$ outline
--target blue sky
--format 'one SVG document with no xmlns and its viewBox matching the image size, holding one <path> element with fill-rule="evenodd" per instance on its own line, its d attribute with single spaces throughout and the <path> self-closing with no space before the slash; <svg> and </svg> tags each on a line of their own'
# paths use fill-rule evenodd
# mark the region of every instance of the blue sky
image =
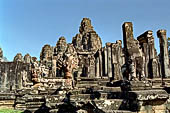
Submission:
<svg viewBox="0 0 170 113">
<path fill-rule="evenodd" d="M 22 53 L 23 57 L 28 52 L 31 56 L 35 56 L 39 58 L 40 52 L 43 45 L 48 44 L 55 46 L 57 41 L 60 36 L 64 36 L 68 42 L 72 42 L 72 37 L 76 35 L 79 29 L 80 23 L 83 17 L 87 17 L 91 19 L 95 30 L 102 39 L 103 45 L 107 42 L 114 42 L 117 40 L 122 40 L 122 24 L 125 22 L 133 22 L 134 30 L 134 37 L 136 37 L 148 30 L 152 30 L 154 32 L 155 42 L 155 46 L 159 54 L 159 41 L 156 35 L 156 31 L 159 29 L 167 29 L 167 36 L 170 36 L 170 0 L 106 0 L 0 0 L 0 47 L 2 47 L 4 54 L 9 60 L 13 60 L 13 57 L 18 53 Z"/>
</svg>

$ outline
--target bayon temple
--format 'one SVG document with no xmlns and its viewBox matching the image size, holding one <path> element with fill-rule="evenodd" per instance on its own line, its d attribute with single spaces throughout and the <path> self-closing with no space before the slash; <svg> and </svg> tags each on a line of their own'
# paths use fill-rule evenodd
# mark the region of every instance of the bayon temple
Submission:
<svg viewBox="0 0 170 113">
<path fill-rule="evenodd" d="M 79 33 L 74 36 L 71 43 L 67 43 L 66 38 L 61 36 L 54 47 L 47 44 L 43 46 L 40 55 L 40 60 L 27 54 L 23 57 L 21 53 L 17 53 L 12 62 L 7 62 L 3 60 L 3 47 L 0 51 L 0 108 L 4 108 L 4 107 L 21 110 L 27 113 L 104 113 L 170 113 L 170 71 L 168 47 L 166 32 L 166 30 L 157 30 L 157 38 L 159 38 L 160 45 L 160 54 L 157 53 L 154 42 L 153 31 L 149 30 L 137 37 L 134 37 L 133 32 L 133 26 L 132 22 L 126 22 L 122 25 L 123 39 L 115 42 L 107 42 L 103 48 L 101 39 L 94 29 L 89 18 L 83 18 L 79 28 Z"/>
</svg>

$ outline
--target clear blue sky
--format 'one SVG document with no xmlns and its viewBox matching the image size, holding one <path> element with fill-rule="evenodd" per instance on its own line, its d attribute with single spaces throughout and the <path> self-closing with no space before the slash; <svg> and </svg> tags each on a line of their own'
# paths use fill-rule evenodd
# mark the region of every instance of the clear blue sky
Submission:
<svg viewBox="0 0 170 113">
<path fill-rule="evenodd" d="M 9 60 L 13 60 L 13 57 L 19 52 L 23 54 L 23 57 L 27 52 L 32 56 L 39 57 L 41 49 L 44 44 L 49 44 L 54 46 L 60 36 L 65 36 L 68 42 L 72 42 L 72 37 L 78 33 L 79 26 L 81 21 L 83 17 L 87 17 L 91 19 L 95 30 L 102 39 L 103 45 L 107 42 L 114 42 L 121 39 L 122 41 L 122 23 L 129 21 L 133 22 L 134 30 L 134 36 L 136 37 L 147 30 L 153 30 L 155 39 L 155 45 L 159 53 L 159 41 L 156 35 L 156 31 L 159 29 L 167 29 L 167 36 L 170 36 L 170 0 L 0 0 L 0 45 L 4 52 L 4 56 L 6 56 Z"/>
</svg>

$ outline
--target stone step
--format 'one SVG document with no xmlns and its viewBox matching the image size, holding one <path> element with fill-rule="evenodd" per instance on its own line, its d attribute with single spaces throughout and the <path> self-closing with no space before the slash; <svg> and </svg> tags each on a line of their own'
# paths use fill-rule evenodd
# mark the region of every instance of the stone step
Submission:
<svg viewBox="0 0 170 113">
<path fill-rule="evenodd" d="M 81 88 L 89 88 L 99 86 L 98 84 L 76 84 L 76 87 Z"/>
<path fill-rule="evenodd" d="M 26 104 L 16 104 L 15 108 L 18 109 L 26 109 Z"/>
<path fill-rule="evenodd" d="M 131 91 L 135 91 L 144 90 L 151 90 L 153 88 L 151 87 L 134 87 L 130 88 Z"/>
<path fill-rule="evenodd" d="M 100 81 L 102 82 L 98 81 L 81 81 L 77 83 L 76 86 L 79 85 L 84 84 L 88 86 L 88 85 L 97 84 L 99 86 L 106 86 L 108 82 L 106 81 Z"/>
<path fill-rule="evenodd" d="M 134 112 L 126 110 L 105 110 L 106 113 L 137 113 L 139 112 Z"/>
<path fill-rule="evenodd" d="M 108 93 L 108 99 L 123 99 L 138 100 L 146 100 L 150 99 L 148 100 L 161 99 L 167 99 L 168 97 L 168 93 L 164 90 L 139 90 L 141 91 L 136 91 L 120 92 L 114 92 Z"/>
<path fill-rule="evenodd" d="M 62 102 L 65 97 L 65 95 L 48 95 L 50 96 L 46 96 L 46 102 L 49 103 L 55 103 Z"/>
<path fill-rule="evenodd" d="M 152 85 L 151 82 L 147 81 L 133 81 L 127 82 L 128 81 L 120 83 L 122 91 L 131 91 L 144 90 L 151 90 L 152 89 Z"/>
<path fill-rule="evenodd" d="M 25 111 L 27 109 L 25 108 L 15 108 L 16 110 Z"/>
<path fill-rule="evenodd" d="M 130 86 L 133 87 L 148 87 L 152 86 L 152 83 L 148 81 L 130 81 Z"/>
<path fill-rule="evenodd" d="M 82 93 L 86 91 L 86 89 L 84 88 L 82 89 L 76 89 L 71 91 L 71 92 L 73 95 L 77 95 Z"/>
<path fill-rule="evenodd" d="M 30 111 L 27 113 L 32 112 L 30 113 L 35 113 L 35 111 L 38 111 L 39 108 L 26 108 L 26 110 Z M 37 112 L 39 113 L 40 113 L 42 112 Z"/>
<path fill-rule="evenodd" d="M 27 105 L 41 105 L 45 102 L 26 102 L 28 103 L 24 103 Z"/>
<path fill-rule="evenodd" d="M 163 80 L 160 78 L 156 78 L 152 79 L 147 79 L 149 80 L 153 83 L 162 83 L 162 81 L 165 82 L 170 83 L 170 78 L 163 78 Z"/>
<path fill-rule="evenodd" d="M 90 94 L 81 94 L 77 95 L 70 95 L 70 100 L 81 100 L 86 99 L 84 100 L 89 99 L 90 100 L 92 95 Z"/>
<path fill-rule="evenodd" d="M 0 100 L 14 100 L 15 98 L 15 96 L 13 95 L 8 96 L 7 94 L 6 96 L 4 95 L 2 96 L 0 96 Z"/>
<path fill-rule="evenodd" d="M 0 93 L 0 96 L 14 96 L 16 94 L 12 93 Z"/>
<path fill-rule="evenodd" d="M 39 94 L 44 95 L 46 95 L 50 92 L 46 91 L 39 91 Z"/>
<path fill-rule="evenodd" d="M 108 81 L 100 81 L 98 84 L 101 86 L 105 86 L 110 82 Z"/>
<path fill-rule="evenodd" d="M 13 105 L 15 100 L 0 100 L 0 105 Z"/>
<path fill-rule="evenodd" d="M 18 99 L 14 102 L 17 104 L 24 104 L 25 102 L 25 100 L 20 100 Z"/>
<path fill-rule="evenodd" d="M 98 84 L 100 82 L 98 81 L 81 81 L 77 82 L 77 84 Z"/>
<path fill-rule="evenodd" d="M 58 109 L 54 109 L 50 110 L 50 113 L 57 113 L 58 111 Z"/>
<path fill-rule="evenodd" d="M 82 99 L 87 100 L 100 99 L 107 99 L 108 98 L 108 94 L 106 93 L 95 92 L 91 94 L 82 94 L 74 95 L 70 95 L 70 100 L 74 100 L 72 101 L 77 100 L 84 100 Z"/>
<path fill-rule="evenodd" d="M 103 108 L 103 109 L 112 111 L 113 110 L 121 110 L 119 109 L 123 110 L 127 110 L 131 109 L 130 103 L 129 100 L 119 99 L 107 99 L 103 100 L 102 101 L 100 100 L 94 100 L 95 104 L 99 107 L 97 108 Z"/>
<path fill-rule="evenodd" d="M 27 104 L 26 105 L 27 110 L 28 109 L 33 108 L 37 108 L 37 109 L 41 107 L 42 105 L 41 104 L 39 105 Z"/>
<path fill-rule="evenodd" d="M 111 80 L 107 77 L 100 78 L 96 78 L 84 77 L 78 77 L 77 80 L 80 81 L 109 81 Z"/>
<path fill-rule="evenodd" d="M 119 87 L 103 87 L 103 92 L 109 92 L 107 93 L 112 92 L 121 92 L 121 88 Z"/>
</svg>

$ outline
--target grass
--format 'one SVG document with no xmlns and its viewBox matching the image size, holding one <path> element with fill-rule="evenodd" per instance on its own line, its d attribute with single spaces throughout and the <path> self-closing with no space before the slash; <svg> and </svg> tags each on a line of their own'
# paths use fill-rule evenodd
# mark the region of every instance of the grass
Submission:
<svg viewBox="0 0 170 113">
<path fill-rule="evenodd" d="M 0 109 L 0 113 L 24 113 L 22 111 L 10 109 Z"/>
</svg>

